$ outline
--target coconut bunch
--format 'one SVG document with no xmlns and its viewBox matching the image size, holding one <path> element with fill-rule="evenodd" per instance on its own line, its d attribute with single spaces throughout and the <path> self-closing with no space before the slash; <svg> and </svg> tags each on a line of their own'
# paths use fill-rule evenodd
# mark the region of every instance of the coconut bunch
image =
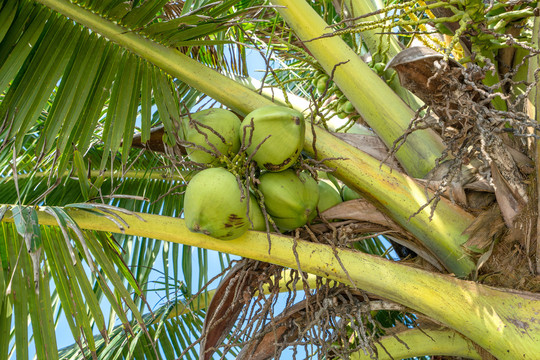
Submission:
<svg viewBox="0 0 540 360">
<path fill-rule="evenodd" d="M 248 230 L 267 231 L 268 224 L 274 223 L 280 231 L 285 232 L 301 227 L 316 217 L 318 204 L 320 212 L 342 201 L 340 194 L 327 178 L 318 183 L 308 172 L 298 172 L 293 169 L 301 154 L 304 145 L 305 123 L 303 115 L 298 111 L 282 106 L 267 106 L 252 111 L 241 121 L 233 112 L 223 109 L 208 109 L 190 115 L 191 120 L 185 131 L 185 141 L 191 145 L 186 148 L 190 160 L 210 166 L 194 175 L 187 187 L 184 200 L 184 216 L 187 226 L 191 231 L 205 234 L 223 240 L 237 239 Z M 255 176 L 246 176 L 247 172 Z"/>
</svg>

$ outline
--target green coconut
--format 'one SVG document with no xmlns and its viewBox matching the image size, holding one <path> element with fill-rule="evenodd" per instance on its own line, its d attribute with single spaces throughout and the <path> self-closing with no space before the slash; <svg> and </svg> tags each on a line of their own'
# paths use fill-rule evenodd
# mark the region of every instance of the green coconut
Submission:
<svg viewBox="0 0 540 360">
<path fill-rule="evenodd" d="M 281 171 L 286 169 L 293 165 L 302 151 L 305 137 L 305 124 L 303 115 L 299 112 L 288 107 L 272 105 L 256 109 L 247 115 L 241 123 L 240 138 L 248 146 L 246 151 L 261 169 L 271 171 Z M 253 120 L 253 127 L 251 124 Z"/>
<path fill-rule="evenodd" d="M 304 225 L 316 216 L 316 209 L 319 199 L 319 188 L 316 181 L 312 177 L 305 173 L 301 173 L 298 177 L 293 170 L 289 169 L 281 172 L 266 172 L 260 178 L 259 189 L 264 196 L 264 203 L 266 210 L 270 215 L 280 230 L 285 231 L 289 231 L 295 229 Z"/>
<path fill-rule="evenodd" d="M 236 177 L 224 168 L 210 168 L 197 173 L 191 180 L 186 189 L 184 200 L 184 216 L 186 225 L 190 231 L 205 234 L 223 240 L 231 240 L 239 237 L 247 231 L 250 225 L 247 215 L 247 198 L 243 198 Z"/>
<path fill-rule="evenodd" d="M 334 186 L 326 182 L 321 180 L 318 184 L 319 190 L 319 196 L 318 209 L 320 213 L 321 213 L 330 208 L 333 207 L 342 202 L 341 196 Z"/>
<path fill-rule="evenodd" d="M 344 201 L 347 201 L 361 198 L 363 197 L 346 185 L 344 185 L 341 190 L 341 195 Z"/>
<path fill-rule="evenodd" d="M 189 121 L 186 132 L 186 141 L 193 143 L 206 149 L 212 152 L 217 152 L 212 148 L 211 144 L 216 148 L 219 153 L 224 155 L 237 153 L 240 147 L 240 141 L 238 137 L 241 121 L 235 114 L 228 110 L 217 108 L 213 108 L 194 113 L 190 115 L 193 121 Z M 217 164 L 218 161 L 215 155 L 194 147 L 186 147 L 187 153 L 191 160 L 199 163 L 210 164 Z M 216 133 L 220 134 L 222 138 L 219 137 L 213 132 L 206 127 L 213 129 Z M 197 122 L 204 126 L 195 123 Z"/>
</svg>

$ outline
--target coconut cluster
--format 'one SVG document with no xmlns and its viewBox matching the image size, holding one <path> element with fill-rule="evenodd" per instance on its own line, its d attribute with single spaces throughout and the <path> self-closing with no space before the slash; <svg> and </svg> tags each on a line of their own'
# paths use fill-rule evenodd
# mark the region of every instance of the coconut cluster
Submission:
<svg viewBox="0 0 540 360">
<path fill-rule="evenodd" d="M 197 173 L 188 184 L 184 199 L 184 217 L 189 230 L 224 240 L 236 239 L 248 230 L 267 231 L 267 221 L 261 209 L 261 204 L 280 231 L 284 232 L 293 230 L 304 225 L 317 216 L 317 205 L 321 212 L 341 201 L 339 194 L 335 189 L 328 189 L 328 184 L 322 181 L 318 183 L 309 173 L 296 171 L 291 168 L 298 160 L 304 145 L 305 123 L 303 115 L 298 111 L 282 106 L 265 106 L 257 109 L 248 114 L 242 121 L 233 113 L 224 109 L 210 109 L 191 114 L 191 119 L 184 138 L 193 146 L 187 147 L 187 154 L 192 161 L 213 166 Z M 259 171 L 253 172 L 259 174 L 257 181 L 253 181 L 254 191 L 250 191 L 236 171 L 223 167 L 223 156 L 232 159 L 229 163 L 257 164 Z"/>
</svg>

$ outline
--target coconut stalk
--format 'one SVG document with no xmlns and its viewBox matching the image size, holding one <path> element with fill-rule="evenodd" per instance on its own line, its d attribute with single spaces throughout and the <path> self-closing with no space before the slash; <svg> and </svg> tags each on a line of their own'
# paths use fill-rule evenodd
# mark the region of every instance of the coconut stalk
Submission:
<svg viewBox="0 0 540 360">
<path fill-rule="evenodd" d="M 290 27 L 294 30 L 297 37 L 303 41 L 305 45 L 329 75 L 334 72 L 333 80 L 369 126 L 373 129 L 388 147 L 392 148 L 394 141 L 404 133 L 415 114 L 388 85 L 364 63 L 358 55 L 340 38 L 336 36 L 319 38 L 330 33 L 324 20 L 304 1 L 271 0 L 271 2 Z M 408 174 L 414 177 L 422 178 L 432 169 L 436 159 L 440 156 L 444 147 L 438 135 L 432 129 L 412 133 L 395 156 Z"/>
<path fill-rule="evenodd" d="M 347 185 L 355 190 L 409 231 L 419 240 L 443 263 L 446 268 L 460 277 L 464 277 L 474 269 L 475 265 L 461 246 L 469 239 L 463 233 L 473 221 L 474 217 L 446 199 L 441 199 L 435 211 L 431 217 L 431 206 L 427 207 L 411 218 L 426 201 L 426 189 L 411 178 L 390 168 L 374 158 L 351 146 L 343 143 L 340 139 L 325 131 L 316 131 L 316 140 L 311 132 L 306 131 L 306 142 L 310 143 L 317 142 L 317 157 L 322 158 L 343 158 L 347 160 L 327 161 L 328 165 L 336 169 L 333 174 Z M 311 155 L 316 155 L 312 147 L 304 150 Z"/>
<path fill-rule="evenodd" d="M 267 233 L 249 231 L 238 239 L 223 241 L 204 235 L 190 232 L 182 219 L 142 213 L 131 213 L 127 215 L 125 211 L 111 211 L 125 222 L 122 229 L 104 213 L 99 214 L 97 205 L 91 212 L 71 207 L 63 209 L 77 224 L 81 229 L 120 233 L 136 236 L 146 237 L 219 251 L 300 270 L 359 288 L 400 304 L 425 315 L 459 332 L 498 358 L 534 358 L 540 351 L 540 323 L 534 316 L 540 312 L 540 299 L 537 294 L 512 291 L 504 291 L 479 284 L 414 268 L 378 257 L 346 249 L 334 249 L 330 246 L 294 239 L 285 235 L 269 234 L 273 249 L 269 253 Z M 56 219 L 44 211 L 46 207 L 36 207 L 39 225 L 58 226 Z M 13 222 L 11 207 L 0 206 L 6 210 L 2 221 Z M 291 256 L 295 252 L 298 256 Z"/>
<path fill-rule="evenodd" d="M 316 126 L 312 132 L 310 124 L 306 128 L 306 139 L 304 150 L 314 155 L 313 143 L 315 134 L 318 159 L 329 158 L 343 158 L 347 160 L 331 160 L 324 162 L 329 166 L 337 169 L 337 176 L 353 189 L 369 198 L 395 221 L 417 237 L 424 245 L 434 253 L 448 270 L 460 277 L 467 277 L 476 266 L 462 247 L 467 238 L 462 232 L 473 222 L 473 217 L 458 206 L 445 199 L 441 199 L 432 217 L 430 207 L 426 208 L 411 219 L 408 218 L 417 211 L 433 194 L 410 178 L 389 168 L 365 153 L 356 149 Z M 274 103 L 264 97 L 175 50 L 151 41 L 137 34 L 107 20 L 66 0 L 39 0 L 41 3 L 100 34 L 159 67 L 188 84 L 241 114 L 247 114 L 254 109 Z M 409 117 L 399 113 L 393 113 L 396 108 L 386 101 L 393 98 L 400 103 L 399 109 L 410 114 L 410 110 L 397 96 L 360 61 L 361 66 L 368 69 L 366 85 L 375 77 L 374 87 L 369 98 L 362 97 L 375 116 L 380 116 L 385 128 L 397 137 L 400 131 L 390 130 Z M 415 142 L 419 147 L 419 152 L 414 149 L 413 143 L 407 141 L 409 147 L 402 147 L 401 153 L 413 163 L 424 163 L 423 170 L 428 171 L 426 157 L 434 158 L 433 150 L 439 148 L 436 138 L 422 139 L 430 134 L 424 131 Z M 379 110 L 371 104 L 372 100 L 377 100 L 381 108 L 393 109 L 391 113 L 376 114 Z M 337 46 L 342 43 L 347 50 L 352 51 L 337 38 L 329 38 L 333 42 L 338 41 Z M 341 70 L 339 78 L 348 77 Z M 317 25 L 322 27 L 322 20 L 318 18 Z M 355 77 L 355 72 L 352 68 L 350 77 Z M 354 53 L 353 59 L 359 59 Z M 396 120 L 388 116 L 397 116 Z"/>
</svg>

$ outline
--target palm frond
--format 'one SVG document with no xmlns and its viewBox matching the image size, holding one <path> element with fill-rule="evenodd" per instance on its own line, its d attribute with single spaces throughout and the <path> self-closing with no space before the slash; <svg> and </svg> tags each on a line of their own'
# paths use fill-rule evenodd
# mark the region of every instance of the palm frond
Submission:
<svg viewBox="0 0 540 360">
<path fill-rule="evenodd" d="M 4 147 L 14 147 L 17 153 L 27 149 L 22 144 L 35 127 L 36 121 L 43 114 L 39 138 L 34 149 L 36 158 L 42 160 L 51 156 L 51 150 L 57 155 L 52 163 L 59 175 L 68 169 L 74 144 L 83 155 L 95 141 L 104 143 L 105 151 L 114 155 L 121 147 L 123 164 L 127 160 L 137 118 L 141 119 L 142 141 L 149 138 L 152 104 L 156 105 L 159 112 L 159 119 L 165 126 L 169 141 L 173 146 L 180 118 L 180 101 L 188 110 L 202 97 L 200 93 L 173 79 L 146 61 L 124 50 L 114 43 L 31 1 L 21 1 L 14 16 L 12 7 L 5 7 L 3 12 L 11 23 L 0 45 L 0 89 L 5 89 L 5 95 L 0 106 L 0 138 Z M 87 1 L 82 6 L 102 15 L 104 21 L 115 21 L 125 26 L 127 31 L 137 31 L 146 37 L 173 47 L 177 47 L 216 69 L 225 67 L 227 71 L 244 71 L 237 60 L 231 68 L 223 55 L 227 48 L 241 48 L 236 44 L 231 44 L 227 31 L 250 8 L 232 8 L 234 1 L 220 3 L 204 2 L 199 9 L 192 9 L 182 16 L 172 19 L 160 17 L 164 1 L 149 1 L 131 6 L 124 2 L 112 1 L 97 2 Z M 99 165 L 102 170 L 109 164 L 106 156 Z M 236 55 L 243 56 L 239 50 Z"/>
<path fill-rule="evenodd" d="M 134 354 L 144 354 L 143 358 L 154 359 L 159 358 L 172 359 L 179 358 L 198 359 L 197 348 L 191 345 L 200 336 L 205 312 L 201 310 L 191 311 L 178 318 L 169 316 L 180 303 L 186 305 L 185 300 L 181 300 L 182 296 L 178 299 L 169 301 L 143 317 L 145 325 L 156 347 L 160 353 L 158 357 L 150 350 L 152 346 L 139 325 L 134 323 L 133 330 L 133 336 L 129 336 L 120 325 L 110 331 L 107 342 L 102 336 L 96 336 L 97 354 L 100 359 L 128 359 Z M 82 356 L 87 357 L 91 354 L 86 348 L 83 353 L 76 344 L 58 351 L 62 359 L 78 359 Z"/>
<path fill-rule="evenodd" d="M 114 158 L 112 164 L 113 171 L 101 172 L 99 168 L 101 158 L 105 153 L 103 147 L 93 147 L 83 156 L 75 149 L 72 159 L 73 165 L 69 172 L 65 172 L 59 179 L 55 181 L 49 169 L 45 166 L 36 168 L 35 158 L 31 156 L 33 151 L 28 151 L 15 159 L 11 158 L 13 153 L 8 147 L 0 152 L 0 158 L 5 159 L 4 165 L 0 170 L 0 195 L 4 203 L 38 204 L 60 206 L 72 203 L 90 201 L 106 203 L 110 203 L 114 197 L 125 197 L 138 195 L 140 200 L 145 200 L 149 202 L 156 202 L 157 206 L 161 206 L 164 200 L 181 204 L 174 195 L 182 192 L 181 184 L 190 177 L 189 172 L 181 173 L 177 175 L 168 167 L 164 167 L 164 158 L 151 152 L 134 149 L 130 152 L 127 160 L 128 166 L 122 168 L 122 160 L 119 156 Z M 141 201 L 129 206 L 131 211 L 141 207 Z M 178 187 L 177 191 L 167 196 L 174 187 Z M 157 187 L 153 183 L 162 185 Z"/>
<path fill-rule="evenodd" d="M 16 357 L 26 359 L 29 340 L 25 325 L 30 318 L 33 330 L 36 348 L 56 353 L 56 344 L 45 342 L 48 336 L 54 337 L 54 327 L 62 311 L 75 339 L 74 352 L 90 354 L 94 359 L 104 348 L 117 347 L 113 354 L 121 353 L 142 344 L 152 349 L 165 340 L 154 336 L 155 327 L 146 327 L 157 322 L 162 310 L 151 312 L 145 299 L 148 294 L 156 291 L 148 278 L 158 255 L 166 259 L 164 268 L 173 267 L 174 274 L 164 272 L 159 291 L 169 308 L 171 301 L 176 309 L 179 299 L 191 299 L 192 289 L 199 289 L 208 280 L 207 251 L 199 249 L 198 264 L 190 259 L 193 255 L 190 247 L 181 248 L 178 244 L 161 248 L 163 242 L 151 239 L 79 230 L 66 212 L 56 207 L 48 207 L 46 211 L 56 219 L 58 226 L 54 227 L 32 225 L 32 208 L 15 207 L 11 210 L 22 215 L 15 218 L 15 224 L 2 223 L 2 242 L 0 248 L 0 263 L 3 269 L 0 286 L 8 296 L 0 305 L 8 313 L 14 313 L 15 319 L 8 316 L 7 331 L 13 335 L 3 349 L 6 359 L 9 352 L 15 351 Z M 203 313 L 195 312 L 167 321 L 175 323 L 174 328 L 185 327 L 180 330 L 188 344 L 199 336 Z M 195 283 L 192 275 L 194 265 L 199 270 L 199 283 Z M 103 304 L 109 304 L 112 313 L 105 315 Z M 30 238 L 38 242 L 31 248 L 25 240 Z M 123 330 L 114 330 L 110 327 L 118 322 Z M 151 350 L 149 358 L 159 358 L 155 350 Z M 92 205 L 77 205 L 82 209 L 92 210 Z M 54 294 L 47 288 L 52 279 L 54 286 Z M 44 265 L 36 269 L 36 259 Z M 115 342 L 118 336 L 123 338 L 122 344 Z M 180 279 L 180 268 L 185 269 Z M 184 261 L 187 254 L 191 261 Z M 0 214 L 4 213 L 5 207 L 0 209 Z M 32 256 L 34 252 L 38 254 L 37 259 Z M 105 212 L 107 207 L 99 206 Z M 182 251 L 185 256 L 177 256 Z"/>
<path fill-rule="evenodd" d="M 2 255 L 2 264 L 7 281 L 6 294 L 6 310 L 13 311 L 13 329 L 10 343 L 14 345 L 13 349 L 4 348 L 3 358 L 8 358 L 9 352 L 15 350 L 15 358 L 28 359 L 28 340 L 27 321 L 31 321 L 35 346 L 38 356 L 58 358 L 56 347 L 54 325 L 54 314 L 49 283 L 53 279 L 55 288 L 73 335 L 80 348 L 87 347 L 91 353 L 95 355 L 95 344 L 92 330 L 94 326 L 102 335 L 107 333 L 103 315 L 94 289 L 97 284 L 103 291 L 105 296 L 121 316 L 123 323 L 129 332 L 129 322 L 125 314 L 128 310 L 140 323 L 141 317 L 130 295 L 123 286 L 111 260 L 112 253 L 117 252 L 106 242 L 101 241 L 88 233 L 84 236 L 67 214 L 58 208 L 49 208 L 50 213 L 57 218 L 59 228 L 29 226 L 33 217 L 31 208 L 16 207 L 21 216 L 15 218 L 15 224 L 2 223 L 2 249 L 7 252 Z M 96 284 L 92 285 L 83 267 L 88 266 Z M 28 243 L 29 238 L 36 242 L 33 246 Z M 99 260 L 94 262 L 93 257 Z"/>
</svg>

